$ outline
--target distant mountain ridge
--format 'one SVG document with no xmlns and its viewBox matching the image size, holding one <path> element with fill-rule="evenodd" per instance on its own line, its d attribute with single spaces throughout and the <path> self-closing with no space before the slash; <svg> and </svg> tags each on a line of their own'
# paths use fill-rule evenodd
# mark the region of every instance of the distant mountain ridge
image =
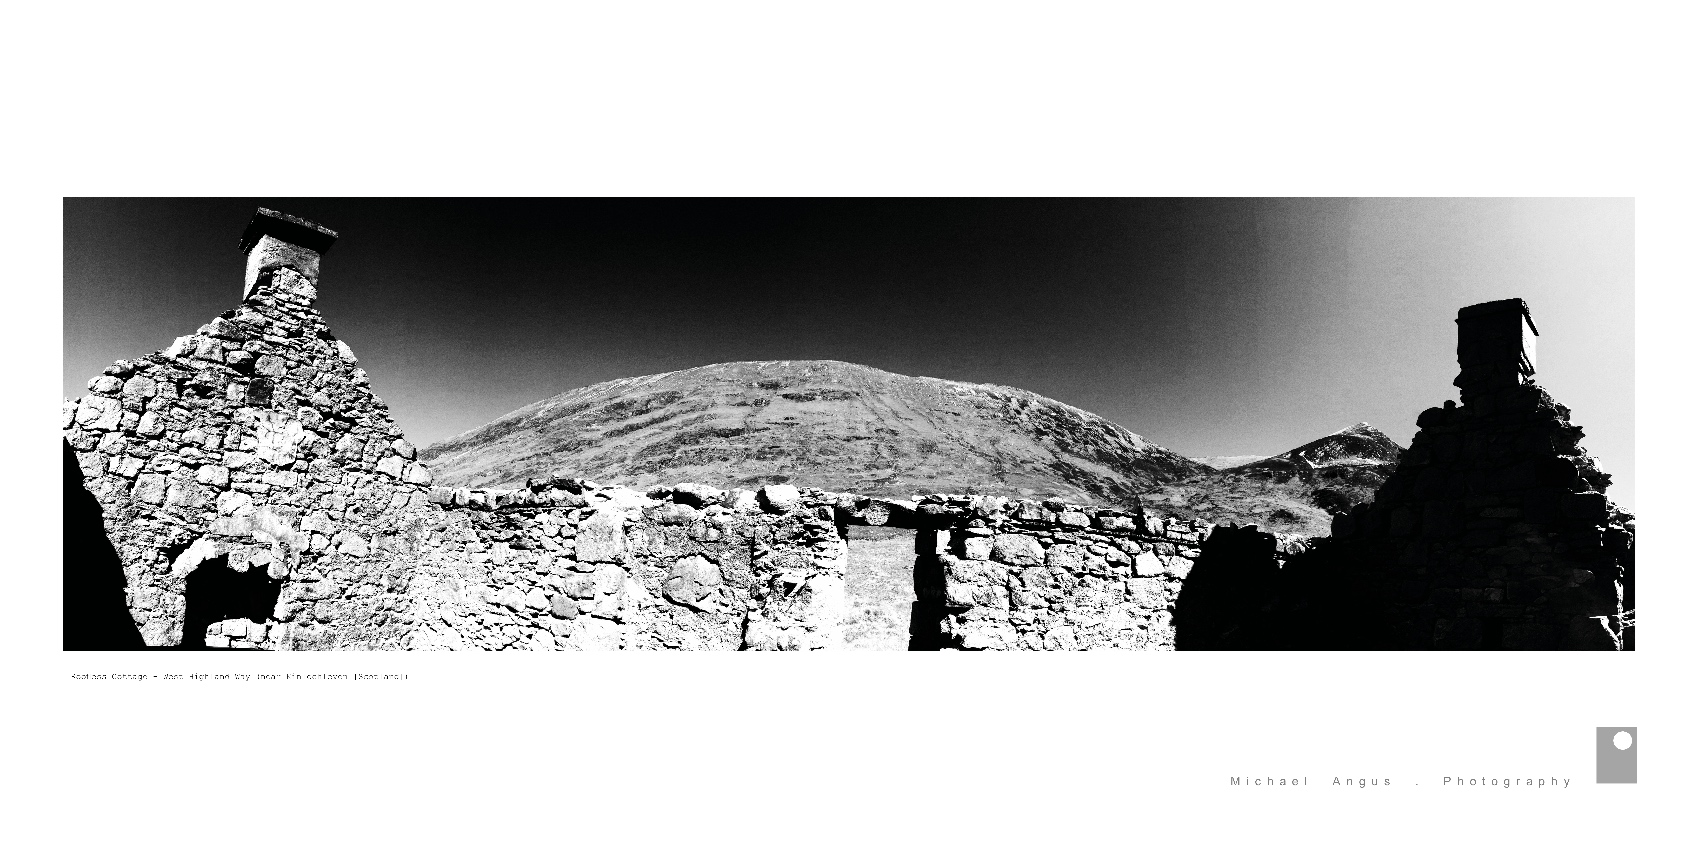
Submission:
<svg viewBox="0 0 1698 848">
<path fill-rule="evenodd" d="M 1261 455 L 1238 455 L 1236 456 L 1191 457 L 1196 461 L 1218 470 L 1226 470 L 1267 458 Z"/>
<path fill-rule="evenodd" d="M 699 482 L 726 488 L 781 482 L 873 495 L 904 497 L 923 492 L 978 493 L 1103 505 L 1134 503 L 1138 493 L 1164 484 L 1215 473 L 1210 467 L 1179 455 L 1097 415 L 1022 389 L 901 375 L 851 363 L 813 360 L 725 363 L 596 384 L 530 404 L 481 427 L 431 445 L 420 453 L 440 481 L 452 485 L 495 487 L 521 485 L 526 478 L 566 474 L 634 486 Z"/>
<path fill-rule="evenodd" d="M 1405 450 L 1383 432 L 1364 421 L 1277 455 L 1226 468 L 1218 474 L 1164 485 L 1142 495 L 1142 501 L 1156 510 L 1218 522 L 1253 523 L 1268 529 L 1313 536 L 1328 534 L 1332 515 L 1373 498 L 1375 491 L 1395 469 Z"/>
<path fill-rule="evenodd" d="M 1379 475 L 1375 485 L 1391 470 L 1382 467 L 1389 463 L 1394 467 L 1404 451 L 1391 438 L 1366 422 L 1360 422 L 1281 454 L 1234 467 L 1232 471 L 1238 474 L 1258 475 L 1272 477 L 1305 475 L 1344 482 L 1355 481 L 1358 477 Z"/>
</svg>

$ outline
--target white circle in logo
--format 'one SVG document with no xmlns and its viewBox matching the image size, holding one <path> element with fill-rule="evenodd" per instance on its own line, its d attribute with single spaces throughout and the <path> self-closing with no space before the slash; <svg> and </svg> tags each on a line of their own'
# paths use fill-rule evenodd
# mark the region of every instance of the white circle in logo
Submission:
<svg viewBox="0 0 1698 848">
<path fill-rule="evenodd" d="M 1633 742 L 1633 736 L 1629 733 L 1625 731 L 1620 731 L 1613 736 L 1613 745 L 1619 750 L 1626 750 L 1632 746 Z"/>
</svg>

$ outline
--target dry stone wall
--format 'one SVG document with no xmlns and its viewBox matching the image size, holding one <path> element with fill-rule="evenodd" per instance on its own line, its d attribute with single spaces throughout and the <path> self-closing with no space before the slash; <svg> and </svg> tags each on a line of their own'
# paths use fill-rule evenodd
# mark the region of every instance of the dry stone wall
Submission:
<svg viewBox="0 0 1698 848">
<path fill-rule="evenodd" d="M 558 649 L 807 650 L 840 647 L 846 543 L 829 506 L 787 487 L 769 487 L 758 500 L 752 492 L 722 492 L 697 485 L 644 493 L 577 480 L 558 479 L 511 491 L 432 490 L 436 516 L 412 535 L 413 548 L 402 557 L 415 567 L 412 614 L 418 622 L 410 647 L 418 649 Z"/>
<path fill-rule="evenodd" d="M 1141 511 L 1093 510 L 1056 502 L 1008 501 L 998 498 L 935 498 L 958 506 L 957 524 L 937 536 L 944 611 L 942 626 L 945 646 L 973 650 L 1069 650 L 1092 649 L 1172 650 L 1175 646 L 1174 611 L 1183 583 L 1198 559 L 1202 542 L 1215 528 L 1209 524 L 1156 516 Z M 1304 551 L 1306 543 L 1294 537 L 1263 533 L 1281 558 Z"/>
<path fill-rule="evenodd" d="M 429 500 L 440 510 L 384 553 L 412 565 L 412 649 L 657 650 L 810 650 L 842 647 L 848 525 L 906 526 L 933 543 L 919 567 L 936 588 L 930 625 L 937 637 L 930 647 L 970 649 L 1172 648 L 1172 607 L 1207 526 L 1063 504 L 941 495 L 898 502 L 780 485 L 728 492 L 691 484 L 642 492 L 561 477 L 515 490 L 432 489 Z M 1301 540 L 1280 538 L 1282 551 L 1301 551 Z"/>
</svg>

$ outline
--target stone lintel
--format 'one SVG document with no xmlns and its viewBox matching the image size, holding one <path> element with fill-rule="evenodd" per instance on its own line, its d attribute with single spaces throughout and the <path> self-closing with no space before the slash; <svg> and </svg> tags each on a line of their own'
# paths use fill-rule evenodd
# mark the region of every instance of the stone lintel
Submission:
<svg viewBox="0 0 1698 848">
<path fill-rule="evenodd" d="M 314 222 L 266 208 L 260 206 L 241 236 L 240 252 L 245 255 L 258 245 L 262 237 L 268 235 L 279 241 L 305 248 L 321 255 L 327 252 L 338 237 L 338 233 Z"/>
<path fill-rule="evenodd" d="M 1535 336 L 1539 334 L 1531 316 L 1529 308 L 1524 300 L 1519 297 L 1500 300 L 1471 305 L 1460 309 L 1456 321 L 1460 324 L 1471 319 L 1517 313 L 1522 317 Z"/>
</svg>

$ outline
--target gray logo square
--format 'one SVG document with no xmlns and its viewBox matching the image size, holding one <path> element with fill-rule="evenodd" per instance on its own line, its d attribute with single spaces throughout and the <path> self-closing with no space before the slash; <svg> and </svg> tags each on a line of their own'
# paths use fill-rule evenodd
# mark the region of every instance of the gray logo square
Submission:
<svg viewBox="0 0 1698 848">
<path fill-rule="evenodd" d="M 1638 734 L 1636 727 L 1597 727 L 1597 783 L 1637 783 L 1637 766 Z"/>
</svg>

